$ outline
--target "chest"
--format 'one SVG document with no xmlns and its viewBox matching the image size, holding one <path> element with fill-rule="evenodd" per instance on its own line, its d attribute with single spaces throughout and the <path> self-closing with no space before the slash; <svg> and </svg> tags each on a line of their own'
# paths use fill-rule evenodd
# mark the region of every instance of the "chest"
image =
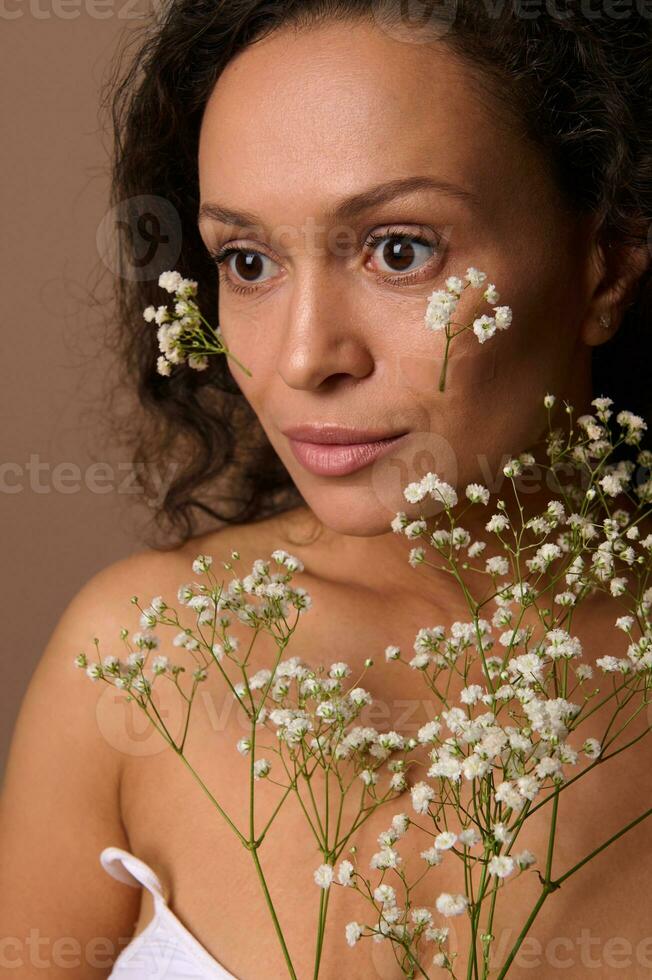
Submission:
<svg viewBox="0 0 652 980">
<path fill-rule="evenodd" d="M 287 975 L 253 859 L 206 795 L 211 792 L 231 821 L 245 833 L 249 827 L 249 760 L 236 750 L 237 740 L 250 734 L 248 721 L 224 684 L 211 680 L 197 693 L 189 720 L 180 697 L 172 689 L 160 695 L 157 706 L 162 721 L 177 740 L 186 730 L 186 765 L 134 709 L 130 716 L 135 748 L 125 767 L 122 790 L 123 816 L 132 851 L 152 865 L 167 886 L 171 908 L 209 952 L 243 980 Z M 547 898 L 508 976 L 551 978 L 564 969 L 576 980 L 598 976 L 646 977 L 652 967 L 652 935 L 646 886 L 652 867 L 649 822 L 642 822 L 567 880 Z M 344 840 L 359 812 L 361 781 L 353 775 L 348 792 L 316 768 L 310 787 L 282 800 L 283 790 L 269 779 L 255 781 L 255 828 L 258 835 L 280 805 L 258 853 L 265 878 L 275 900 L 298 977 L 312 976 L 320 894 L 312 873 L 324 861 L 316 840 L 328 812 L 330 840 Z M 367 655 L 377 662 L 360 683 L 374 695 L 358 723 L 411 736 L 443 708 L 418 672 L 402 664 L 384 664 L 384 649 L 390 642 L 401 646 L 410 657 L 416 631 L 427 624 L 422 617 L 400 619 L 387 609 L 351 607 L 341 600 L 337 622 L 320 619 L 294 638 L 285 655 L 298 655 L 310 662 L 347 661 L 357 676 Z M 563 874 L 652 804 L 650 742 L 646 736 L 569 787 L 560 795 L 552 865 L 553 878 Z M 341 975 L 343 963 L 350 978 L 402 978 L 389 942 L 360 941 L 352 950 L 345 941 L 346 922 L 373 922 L 371 906 L 351 889 L 333 885 L 329 891 L 328 924 L 320 974 L 326 980 Z M 523 825 L 515 850 L 531 849 L 538 860 L 532 869 L 500 884 L 492 925 L 495 967 L 505 959 L 541 892 L 537 869 L 544 870 L 550 835 L 551 806 L 543 806 Z M 380 872 L 369 868 L 369 860 L 379 850 L 378 835 L 387 830 L 395 813 L 404 812 L 420 822 L 397 844 L 407 881 L 417 880 L 426 868 L 420 852 L 431 846 L 433 826 L 413 812 L 409 786 L 426 777 L 428 758 L 423 749 L 408 774 L 408 791 L 368 814 L 349 841 L 357 847 L 356 861 L 374 888 L 381 881 Z M 420 879 L 409 895 L 412 906 L 430 908 L 435 924 L 449 926 L 449 949 L 457 954 L 456 976 L 466 976 L 467 916 L 443 919 L 434 907 L 439 893 L 464 891 L 464 868 L 452 852 L 440 864 Z M 597 710 L 585 734 L 600 737 L 614 712 Z M 630 739 L 643 732 L 650 722 L 644 710 L 627 730 Z M 288 775 L 269 753 L 275 778 L 286 785 Z M 151 918 L 151 907 L 144 901 L 138 930 Z M 596 645 L 599 629 L 583 636 L 586 648 Z M 382 878 L 400 890 L 399 876 L 391 870 Z M 454 704 L 463 681 L 457 680 L 449 692 Z M 273 653 L 271 647 L 260 648 L 261 666 Z M 481 681 L 478 663 L 468 681 Z M 263 733 L 260 742 L 271 747 L 270 734 Z M 631 710 L 621 714 L 619 726 L 632 714 Z M 447 828 L 456 830 L 454 813 Z M 339 858 L 352 858 L 345 848 Z"/>
</svg>

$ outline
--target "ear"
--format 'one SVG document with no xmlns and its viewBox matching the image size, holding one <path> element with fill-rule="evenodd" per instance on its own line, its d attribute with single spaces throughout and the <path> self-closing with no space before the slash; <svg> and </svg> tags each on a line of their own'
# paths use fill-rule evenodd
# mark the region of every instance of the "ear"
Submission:
<svg viewBox="0 0 652 980">
<path fill-rule="evenodd" d="M 595 286 L 586 309 L 580 332 L 581 339 L 589 346 L 597 346 L 613 338 L 620 326 L 625 312 L 635 299 L 640 280 L 652 263 L 652 247 L 648 241 L 643 244 L 614 246 L 596 239 L 590 258 Z"/>
</svg>

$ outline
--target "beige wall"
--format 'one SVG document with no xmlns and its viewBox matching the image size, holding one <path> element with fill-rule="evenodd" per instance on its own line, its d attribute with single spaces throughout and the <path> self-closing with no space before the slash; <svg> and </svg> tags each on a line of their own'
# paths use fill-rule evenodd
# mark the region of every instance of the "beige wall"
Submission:
<svg viewBox="0 0 652 980">
<path fill-rule="evenodd" d="M 129 455 L 123 450 L 105 451 L 95 417 L 99 389 L 110 363 L 101 349 L 103 320 L 111 311 L 107 302 L 94 309 L 87 298 L 103 268 L 96 240 L 97 229 L 107 210 L 109 134 L 102 133 L 98 111 L 99 88 L 120 35 L 142 25 L 148 7 L 145 0 L 136 5 L 129 0 L 0 0 L 0 52 L 2 65 L 0 162 L 2 178 L 2 276 L 0 429 L 0 501 L 2 536 L 2 683 L 0 687 L 0 773 L 4 763 L 19 704 L 31 674 L 58 617 L 79 587 L 101 567 L 144 546 L 138 536 L 145 509 L 133 508 L 133 493 L 127 494 Z M 101 296 L 110 295 L 112 275 L 103 273 Z M 96 460 L 108 463 L 102 479 L 94 482 Z"/>
</svg>

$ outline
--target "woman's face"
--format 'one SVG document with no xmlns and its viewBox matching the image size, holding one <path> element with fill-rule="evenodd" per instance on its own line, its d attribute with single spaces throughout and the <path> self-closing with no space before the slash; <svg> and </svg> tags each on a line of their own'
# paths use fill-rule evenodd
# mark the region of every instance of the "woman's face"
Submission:
<svg viewBox="0 0 652 980">
<path fill-rule="evenodd" d="M 250 379 L 229 359 L 230 369 L 309 507 L 326 526 L 339 533 L 365 536 L 385 533 L 397 510 L 412 512 L 401 491 L 430 470 L 460 489 L 473 480 L 499 491 L 504 459 L 526 449 L 547 429 L 543 397 L 548 391 L 584 410 L 590 398 L 590 349 L 580 332 L 596 281 L 586 223 L 566 211 L 539 150 L 527 141 L 493 94 L 442 43 L 404 43 L 370 23 L 324 25 L 301 33 L 282 30 L 240 53 L 220 75 L 202 121 L 198 161 L 202 205 L 214 205 L 199 219 L 202 238 L 211 251 L 225 245 L 242 249 L 224 262 L 219 291 L 219 322 L 228 348 L 251 370 Z M 481 345 L 470 330 L 452 341 L 445 391 L 438 389 L 445 339 L 425 327 L 424 317 L 430 293 L 472 266 L 485 272 L 513 313 L 512 325 Z M 314 473 L 295 457 L 286 428 L 325 424 L 403 436 L 382 456 L 343 476 Z M 458 307 L 459 324 L 493 311 L 479 290 L 468 288 Z M 389 182 L 401 182 L 421 178 L 419 186 L 363 203 L 359 196 Z"/>
</svg>

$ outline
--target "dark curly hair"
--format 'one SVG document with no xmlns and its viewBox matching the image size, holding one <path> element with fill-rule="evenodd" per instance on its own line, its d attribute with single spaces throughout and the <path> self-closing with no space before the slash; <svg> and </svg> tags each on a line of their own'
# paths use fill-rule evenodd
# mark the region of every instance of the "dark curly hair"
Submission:
<svg viewBox="0 0 652 980">
<path fill-rule="evenodd" d="M 437 35 L 437 19 L 445 18 L 440 40 L 487 78 L 543 154 L 571 208 L 598 216 L 598 233 L 606 246 L 632 245 L 650 247 L 649 232 L 652 222 L 652 10 L 590 10 L 579 0 L 544 4 L 536 17 L 517 2 L 487 5 L 477 0 L 460 0 L 439 10 L 435 3 L 429 17 Z M 397 25 L 406 14 L 403 0 L 171 0 L 119 50 L 102 95 L 102 107 L 109 110 L 113 136 L 111 205 L 128 216 L 144 194 L 168 202 L 180 227 L 180 252 L 173 268 L 198 282 L 197 300 L 207 320 L 216 326 L 218 279 L 197 227 L 199 201 L 197 154 L 202 111 L 226 63 L 248 45 L 285 25 L 299 29 L 332 19 L 382 18 Z M 165 302 L 157 281 L 159 273 L 171 267 L 165 254 L 155 255 L 144 278 L 137 279 L 138 256 L 129 232 L 117 241 L 117 319 L 112 338 L 126 384 L 138 397 L 138 412 L 115 417 L 114 424 L 127 439 L 142 490 L 149 496 L 151 473 L 172 460 L 177 470 L 155 515 L 155 524 L 183 543 L 195 535 L 200 514 L 210 517 L 211 527 L 260 520 L 302 504 L 301 496 L 228 369 L 225 357 L 213 357 L 203 373 L 179 365 L 168 379 L 156 373 L 157 333 L 143 318 L 144 307 Z M 610 395 L 618 408 L 626 407 L 652 422 L 652 398 L 649 386 L 652 298 L 652 272 L 648 266 L 627 306 L 622 325 L 611 340 L 593 349 L 593 395 Z M 165 207 L 159 216 L 165 232 Z"/>
</svg>

